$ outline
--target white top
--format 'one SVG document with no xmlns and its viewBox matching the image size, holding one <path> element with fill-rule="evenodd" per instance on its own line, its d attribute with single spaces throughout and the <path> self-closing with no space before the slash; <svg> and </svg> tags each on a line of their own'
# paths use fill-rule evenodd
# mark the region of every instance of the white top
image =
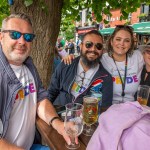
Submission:
<svg viewBox="0 0 150 150">
<path fill-rule="evenodd" d="M 15 103 L 14 102 L 13 107 L 9 120 L 9 124 L 8 129 L 6 134 L 6 138 L 9 142 L 21 147 L 25 149 L 25 150 L 29 150 L 33 143 L 35 132 L 35 126 L 37 99 L 37 95 L 35 83 L 34 79 L 31 73 L 28 68 L 24 65 L 20 66 L 16 66 L 12 65 L 11 66 L 15 73 L 18 79 L 19 79 L 23 86 L 23 89 L 20 90 L 16 96 Z"/>
<path fill-rule="evenodd" d="M 84 70 L 80 62 L 81 61 L 79 61 L 77 69 L 77 75 L 76 75 L 74 83 L 71 90 L 72 95 L 74 95 L 76 99 L 77 96 L 85 91 L 89 85 L 93 77 L 98 70 L 99 68 L 99 64 L 95 67 L 94 68 L 90 68 L 88 71 L 84 72 Z"/>
<path fill-rule="evenodd" d="M 134 101 L 134 96 L 138 88 L 138 86 L 140 83 L 140 79 L 141 73 L 144 63 L 143 57 L 140 51 L 136 50 L 131 57 L 128 57 L 127 74 L 125 88 L 125 95 L 123 101 L 123 102 L 128 101 Z M 116 66 L 115 64 L 112 58 L 108 56 L 108 53 L 104 53 L 106 54 L 103 54 L 101 61 L 105 69 L 112 75 L 113 79 L 113 104 L 116 103 L 122 102 L 122 95 L 121 97 L 122 91 L 122 86 L 118 72 L 116 67 L 117 64 L 117 66 L 122 77 L 122 78 L 124 77 L 125 67 L 125 61 L 121 62 L 116 62 Z M 124 82 L 124 79 L 123 80 Z"/>
</svg>

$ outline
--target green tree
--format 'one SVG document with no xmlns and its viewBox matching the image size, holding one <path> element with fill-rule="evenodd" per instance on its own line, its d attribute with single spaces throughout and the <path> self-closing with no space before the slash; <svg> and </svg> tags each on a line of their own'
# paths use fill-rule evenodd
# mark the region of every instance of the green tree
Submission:
<svg viewBox="0 0 150 150">
<path fill-rule="evenodd" d="M 10 9 L 7 1 L 5 0 L 0 0 L 0 26 L 1 28 L 1 23 L 4 18 L 10 14 Z"/>
<path fill-rule="evenodd" d="M 61 23 L 62 21 L 60 29 L 60 35 L 61 35 L 67 40 L 73 39 L 75 35 L 75 25 L 74 21 L 70 19 L 62 18 Z"/>
<path fill-rule="evenodd" d="M 10 6 L 11 13 L 13 13 L 20 12 L 25 13 L 31 17 L 33 23 L 34 29 L 35 35 L 36 33 L 36 38 L 33 43 L 32 50 L 32 55 L 34 62 L 37 67 L 38 71 L 45 86 L 46 88 L 49 83 L 50 75 L 51 75 L 52 65 L 54 53 L 54 49 L 59 31 L 60 30 L 61 18 L 64 18 L 72 20 L 80 20 L 79 11 L 85 8 L 87 8 L 89 11 L 88 17 L 90 18 L 91 14 L 91 11 L 93 11 L 98 22 L 102 20 L 102 14 L 110 15 L 111 17 L 110 10 L 111 9 L 121 9 L 122 17 L 120 18 L 127 18 L 129 13 L 135 12 L 137 8 L 141 6 L 139 5 L 144 2 L 149 2 L 149 0 L 117 0 L 119 1 L 113 0 L 60 0 L 14 0 L 14 5 Z M 0 2 L 0 10 L 1 14 L 0 15 L 7 15 L 10 13 L 9 12 L 6 1 L 1 2 L 3 3 Z M 1 9 L 4 8 L 4 10 Z"/>
</svg>

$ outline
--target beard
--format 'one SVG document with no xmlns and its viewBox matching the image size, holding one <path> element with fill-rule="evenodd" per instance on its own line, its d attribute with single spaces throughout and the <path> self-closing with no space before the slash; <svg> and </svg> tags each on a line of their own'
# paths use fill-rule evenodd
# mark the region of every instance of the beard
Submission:
<svg viewBox="0 0 150 150">
<path fill-rule="evenodd" d="M 20 47 L 22 46 L 18 47 L 16 47 L 20 49 L 20 52 L 17 52 L 15 49 L 14 51 L 15 47 L 7 48 L 7 52 L 6 50 L 5 54 L 9 62 L 20 65 L 24 62 L 29 55 L 30 54 L 30 50 L 28 48 L 24 47 Z"/>
<path fill-rule="evenodd" d="M 98 63 L 99 65 L 100 59 L 102 55 L 101 55 L 95 51 L 89 51 L 87 50 L 84 54 L 81 49 L 80 56 L 82 61 L 84 65 L 85 65 L 90 68 L 94 68 Z M 98 56 L 97 57 L 97 58 L 93 60 L 90 60 L 87 56 L 88 53 L 92 53 Z"/>
</svg>

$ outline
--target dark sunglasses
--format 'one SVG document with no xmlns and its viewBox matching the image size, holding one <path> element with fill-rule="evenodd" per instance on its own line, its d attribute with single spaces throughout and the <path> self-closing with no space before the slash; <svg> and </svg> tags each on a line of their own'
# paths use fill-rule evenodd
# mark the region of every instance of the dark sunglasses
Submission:
<svg viewBox="0 0 150 150">
<path fill-rule="evenodd" d="M 92 45 L 96 46 L 97 50 L 102 50 L 103 48 L 103 44 L 101 43 L 94 43 L 90 41 L 87 41 L 84 43 L 86 48 L 90 48 L 94 46 Z"/>
<path fill-rule="evenodd" d="M 9 32 L 9 35 L 12 39 L 17 40 L 18 39 L 23 35 L 25 41 L 28 42 L 32 42 L 35 36 L 34 34 L 30 33 L 23 33 L 13 30 L 3 30 L 1 31 L 5 33 Z"/>
</svg>

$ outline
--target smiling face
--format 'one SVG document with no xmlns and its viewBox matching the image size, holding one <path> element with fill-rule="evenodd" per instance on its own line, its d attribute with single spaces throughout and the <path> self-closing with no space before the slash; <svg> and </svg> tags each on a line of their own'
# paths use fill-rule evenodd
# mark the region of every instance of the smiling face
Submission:
<svg viewBox="0 0 150 150">
<path fill-rule="evenodd" d="M 22 36 L 18 39 L 13 39 L 9 36 L 9 32 L 3 33 L 5 32 L 1 32 L 0 36 L 0 40 L 2 47 L 4 53 L 10 64 L 17 65 L 21 65 L 29 55 L 30 54 L 31 42 L 26 42 Z M 26 21 L 22 19 L 18 18 L 12 18 L 8 20 L 3 30 L 13 30 L 18 31 L 22 33 L 33 33 L 33 31 L 31 25 Z"/>
<path fill-rule="evenodd" d="M 131 34 L 127 31 L 123 30 L 119 30 L 115 35 L 113 39 L 111 41 L 111 45 L 113 49 L 113 54 L 114 58 L 117 57 L 122 57 L 126 56 L 126 54 L 131 47 Z"/>
<path fill-rule="evenodd" d="M 86 35 L 82 43 L 80 49 L 81 47 L 81 59 L 84 64 L 89 67 L 94 67 L 100 60 L 101 54 L 102 56 L 103 51 L 101 48 L 99 51 L 97 47 L 98 45 L 103 43 L 102 40 L 103 39 L 99 36 L 94 34 L 88 34 L 90 35 Z M 90 44 L 91 42 L 91 46 L 87 46 L 88 41 Z"/>
</svg>

